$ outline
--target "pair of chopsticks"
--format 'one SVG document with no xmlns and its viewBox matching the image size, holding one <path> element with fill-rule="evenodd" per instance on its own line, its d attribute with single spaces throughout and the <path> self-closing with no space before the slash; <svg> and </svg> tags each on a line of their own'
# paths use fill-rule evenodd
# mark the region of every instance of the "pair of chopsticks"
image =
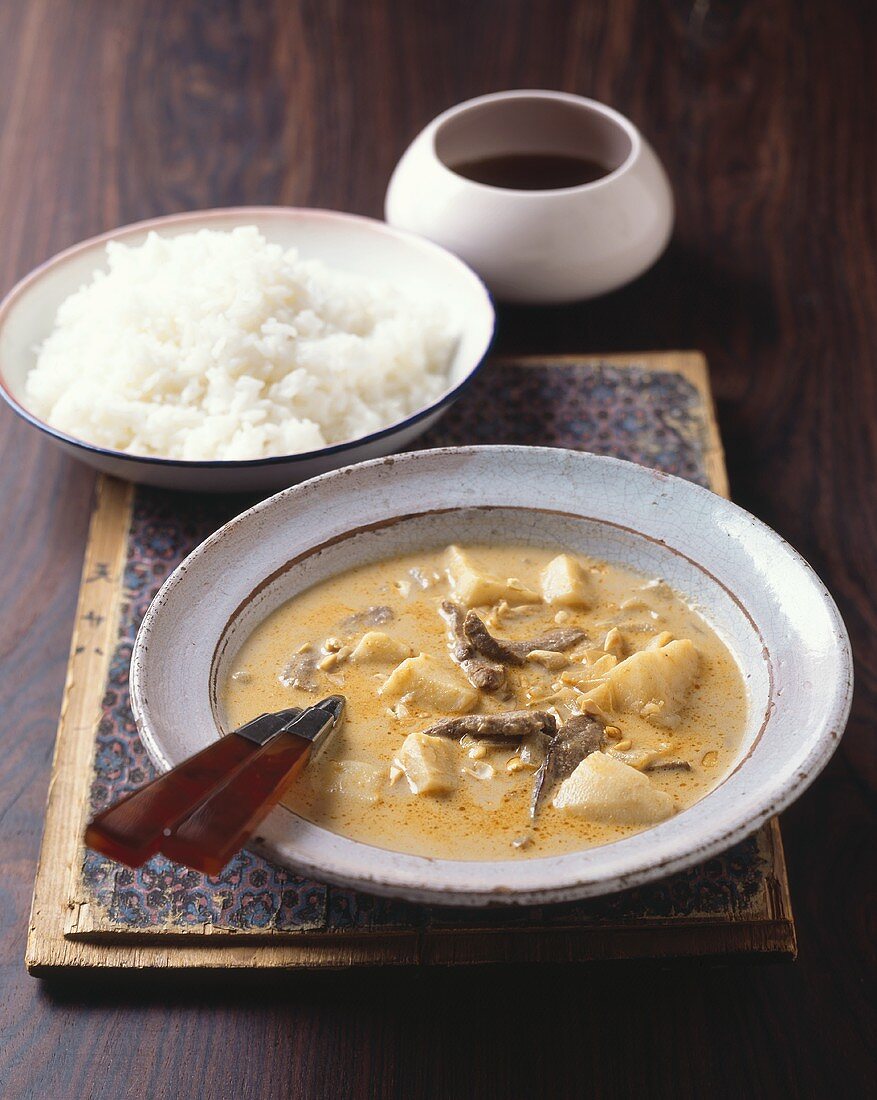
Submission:
<svg viewBox="0 0 877 1100">
<path fill-rule="evenodd" d="M 158 853 L 201 872 L 216 875 L 245 843 L 286 789 L 340 722 L 345 708 L 344 696 L 330 696 L 307 709 L 294 708 L 257 717 L 98 814 L 86 827 L 85 842 L 87 846 L 133 868 Z"/>
</svg>

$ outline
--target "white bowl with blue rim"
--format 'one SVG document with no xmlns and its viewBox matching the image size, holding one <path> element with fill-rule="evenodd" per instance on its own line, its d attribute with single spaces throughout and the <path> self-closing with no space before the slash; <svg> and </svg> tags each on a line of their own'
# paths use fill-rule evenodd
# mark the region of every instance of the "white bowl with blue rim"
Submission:
<svg viewBox="0 0 877 1100">
<path fill-rule="evenodd" d="M 223 492 L 276 490 L 340 467 L 405 449 L 446 411 L 478 371 L 491 344 L 495 323 L 494 307 L 482 282 L 462 261 L 438 245 L 373 219 L 327 210 L 274 207 L 239 207 L 170 215 L 125 226 L 80 243 L 56 255 L 19 282 L 0 304 L 0 393 L 13 410 L 69 455 L 107 473 L 124 479 L 174 489 Z M 137 246 L 153 231 L 170 236 L 206 228 L 227 231 L 242 225 L 254 225 L 269 241 L 297 249 L 303 259 L 318 259 L 335 268 L 402 287 L 411 298 L 439 302 L 458 338 L 445 391 L 409 416 L 378 431 L 314 451 L 241 461 L 190 461 L 139 456 L 98 446 L 60 431 L 38 417 L 29 406 L 25 379 L 36 361 L 36 350 L 51 332 L 59 305 L 106 265 L 106 244 L 111 240 Z"/>
</svg>

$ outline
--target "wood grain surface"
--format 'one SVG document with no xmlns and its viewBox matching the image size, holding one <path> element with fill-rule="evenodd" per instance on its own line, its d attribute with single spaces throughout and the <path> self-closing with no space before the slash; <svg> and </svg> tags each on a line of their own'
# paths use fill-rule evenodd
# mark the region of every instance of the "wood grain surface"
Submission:
<svg viewBox="0 0 877 1100">
<path fill-rule="evenodd" d="M 543 86 L 578 91 L 611 102 L 643 127 L 667 165 L 678 201 L 678 227 L 669 253 L 638 283 L 601 301 L 561 309 L 501 311 L 499 350 L 511 352 L 590 352 L 700 346 L 710 360 L 734 496 L 797 545 L 831 586 L 853 635 L 858 680 L 853 718 L 836 759 L 783 820 L 800 947 L 798 963 L 781 967 L 480 970 L 230 983 L 40 984 L 22 966 L 27 917 L 93 478 L 0 410 L 0 1018 L 0 1082 L 13 1097 L 391 1097 L 866 1096 L 874 1083 L 874 864 L 877 686 L 877 604 L 873 584 L 877 521 L 877 351 L 876 69 L 877 8 L 867 2 L 617 0 L 580 4 L 525 0 L 289 2 L 210 0 L 0 0 L 0 290 L 64 245 L 125 221 L 189 208 L 245 202 L 311 204 L 380 216 L 385 179 L 407 142 L 432 115 L 461 98 L 505 87 Z"/>
</svg>

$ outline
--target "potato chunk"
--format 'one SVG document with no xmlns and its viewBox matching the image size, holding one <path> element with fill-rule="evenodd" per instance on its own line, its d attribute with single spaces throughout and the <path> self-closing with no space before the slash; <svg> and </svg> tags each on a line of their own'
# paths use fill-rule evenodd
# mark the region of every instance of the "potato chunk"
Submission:
<svg viewBox="0 0 877 1100">
<path fill-rule="evenodd" d="M 449 792 L 458 785 L 458 749 L 453 741 L 420 733 L 412 733 L 404 741 L 393 762 L 394 766 L 402 771 L 413 794 L 436 794 Z"/>
<path fill-rule="evenodd" d="M 448 551 L 448 573 L 457 598 L 468 607 L 472 607 L 494 604 L 504 599 L 511 603 L 540 603 L 540 596 L 515 578 L 501 579 L 490 574 L 472 560 L 470 556 L 456 546 L 451 546 Z"/>
<path fill-rule="evenodd" d="M 479 695 L 462 676 L 430 655 L 421 654 L 416 657 L 407 658 L 398 665 L 378 690 L 378 694 L 394 702 L 399 701 L 405 695 L 416 708 L 435 713 L 466 713 L 474 707 Z"/>
<path fill-rule="evenodd" d="M 609 673 L 619 663 L 614 655 L 603 652 L 600 658 L 590 663 L 585 661 L 566 670 L 559 677 L 562 682 L 574 686 L 582 691 L 602 683 Z"/>
<path fill-rule="evenodd" d="M 658 725 L 676 726 L 698 673 L 700 659 L 697 649 L 689 639 L 671 641 L 658 649 L 645 649 L 633 654 L 610 670 L 603 684 L 587 694 L 602 707 L 620 712 L 638 713 L 649 704 L 649 719 Z"/>
<path fill-rule="evenodd" d="M 552 606 L 586 608 L 592 603 L 589 579 L 584 569 L 576 559 L 566 554 L 561 554 L 551 560 L 543 570 L 541 576 L 542 598 Z"/>
<path fill-rule="evenodd" d="M 341 794 L 347 798 L 368 804 L 375 804 L 380 798 L 379 788 L 381 779 L 381 772 L 372 766 L 359 761 L 339 761 L 332 766 L 332 775 L 328 790 Z"/>
<path fill-rule="evenodd" d="M 669 817 L 674 812 L 674 802 L 670 795 L 654 786 L 644 774 L 602 752 L 596 752 L 589 755 L 561 785 L 552 802 L 555 808 L 601 823 L 619 825 L 642 825 L 653 824 Z"/>
<path fill-rule="evenodd" d="M 350 655 L 350 660 L 359 664 L 382 665 L 394 665 L 411 655 L 411 650 L 400 642 L 381 631 L 369 631 L 362 636 Z"/>
</svg>

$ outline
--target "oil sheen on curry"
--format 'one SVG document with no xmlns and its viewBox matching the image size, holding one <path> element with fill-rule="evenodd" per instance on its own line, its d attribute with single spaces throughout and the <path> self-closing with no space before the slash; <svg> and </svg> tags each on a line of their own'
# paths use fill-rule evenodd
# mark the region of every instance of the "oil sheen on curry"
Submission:
<svg viewBox="0 0 877 1100">
<path fill-rule="evenodd" d="M 747 717 L 746 691 L 734 658 L 709 625 L 666 584 L 612 564 L 530 545 L 470 545 L 419 552 L 369 564 L 328 579 L 288 601 L 254 630 L 241 649 L 221 694 L 230 729 L 263 712 L 310 703 L 329 693 L 343 693 L 348 701 L 345 723 L 287 793 L 284 804 L 320 826 L 372 845 L 436 858 L 497 860 L 542 857 L 611 842 L 664 821 L 706 795 L 733 768 Z"/>
</svg>

